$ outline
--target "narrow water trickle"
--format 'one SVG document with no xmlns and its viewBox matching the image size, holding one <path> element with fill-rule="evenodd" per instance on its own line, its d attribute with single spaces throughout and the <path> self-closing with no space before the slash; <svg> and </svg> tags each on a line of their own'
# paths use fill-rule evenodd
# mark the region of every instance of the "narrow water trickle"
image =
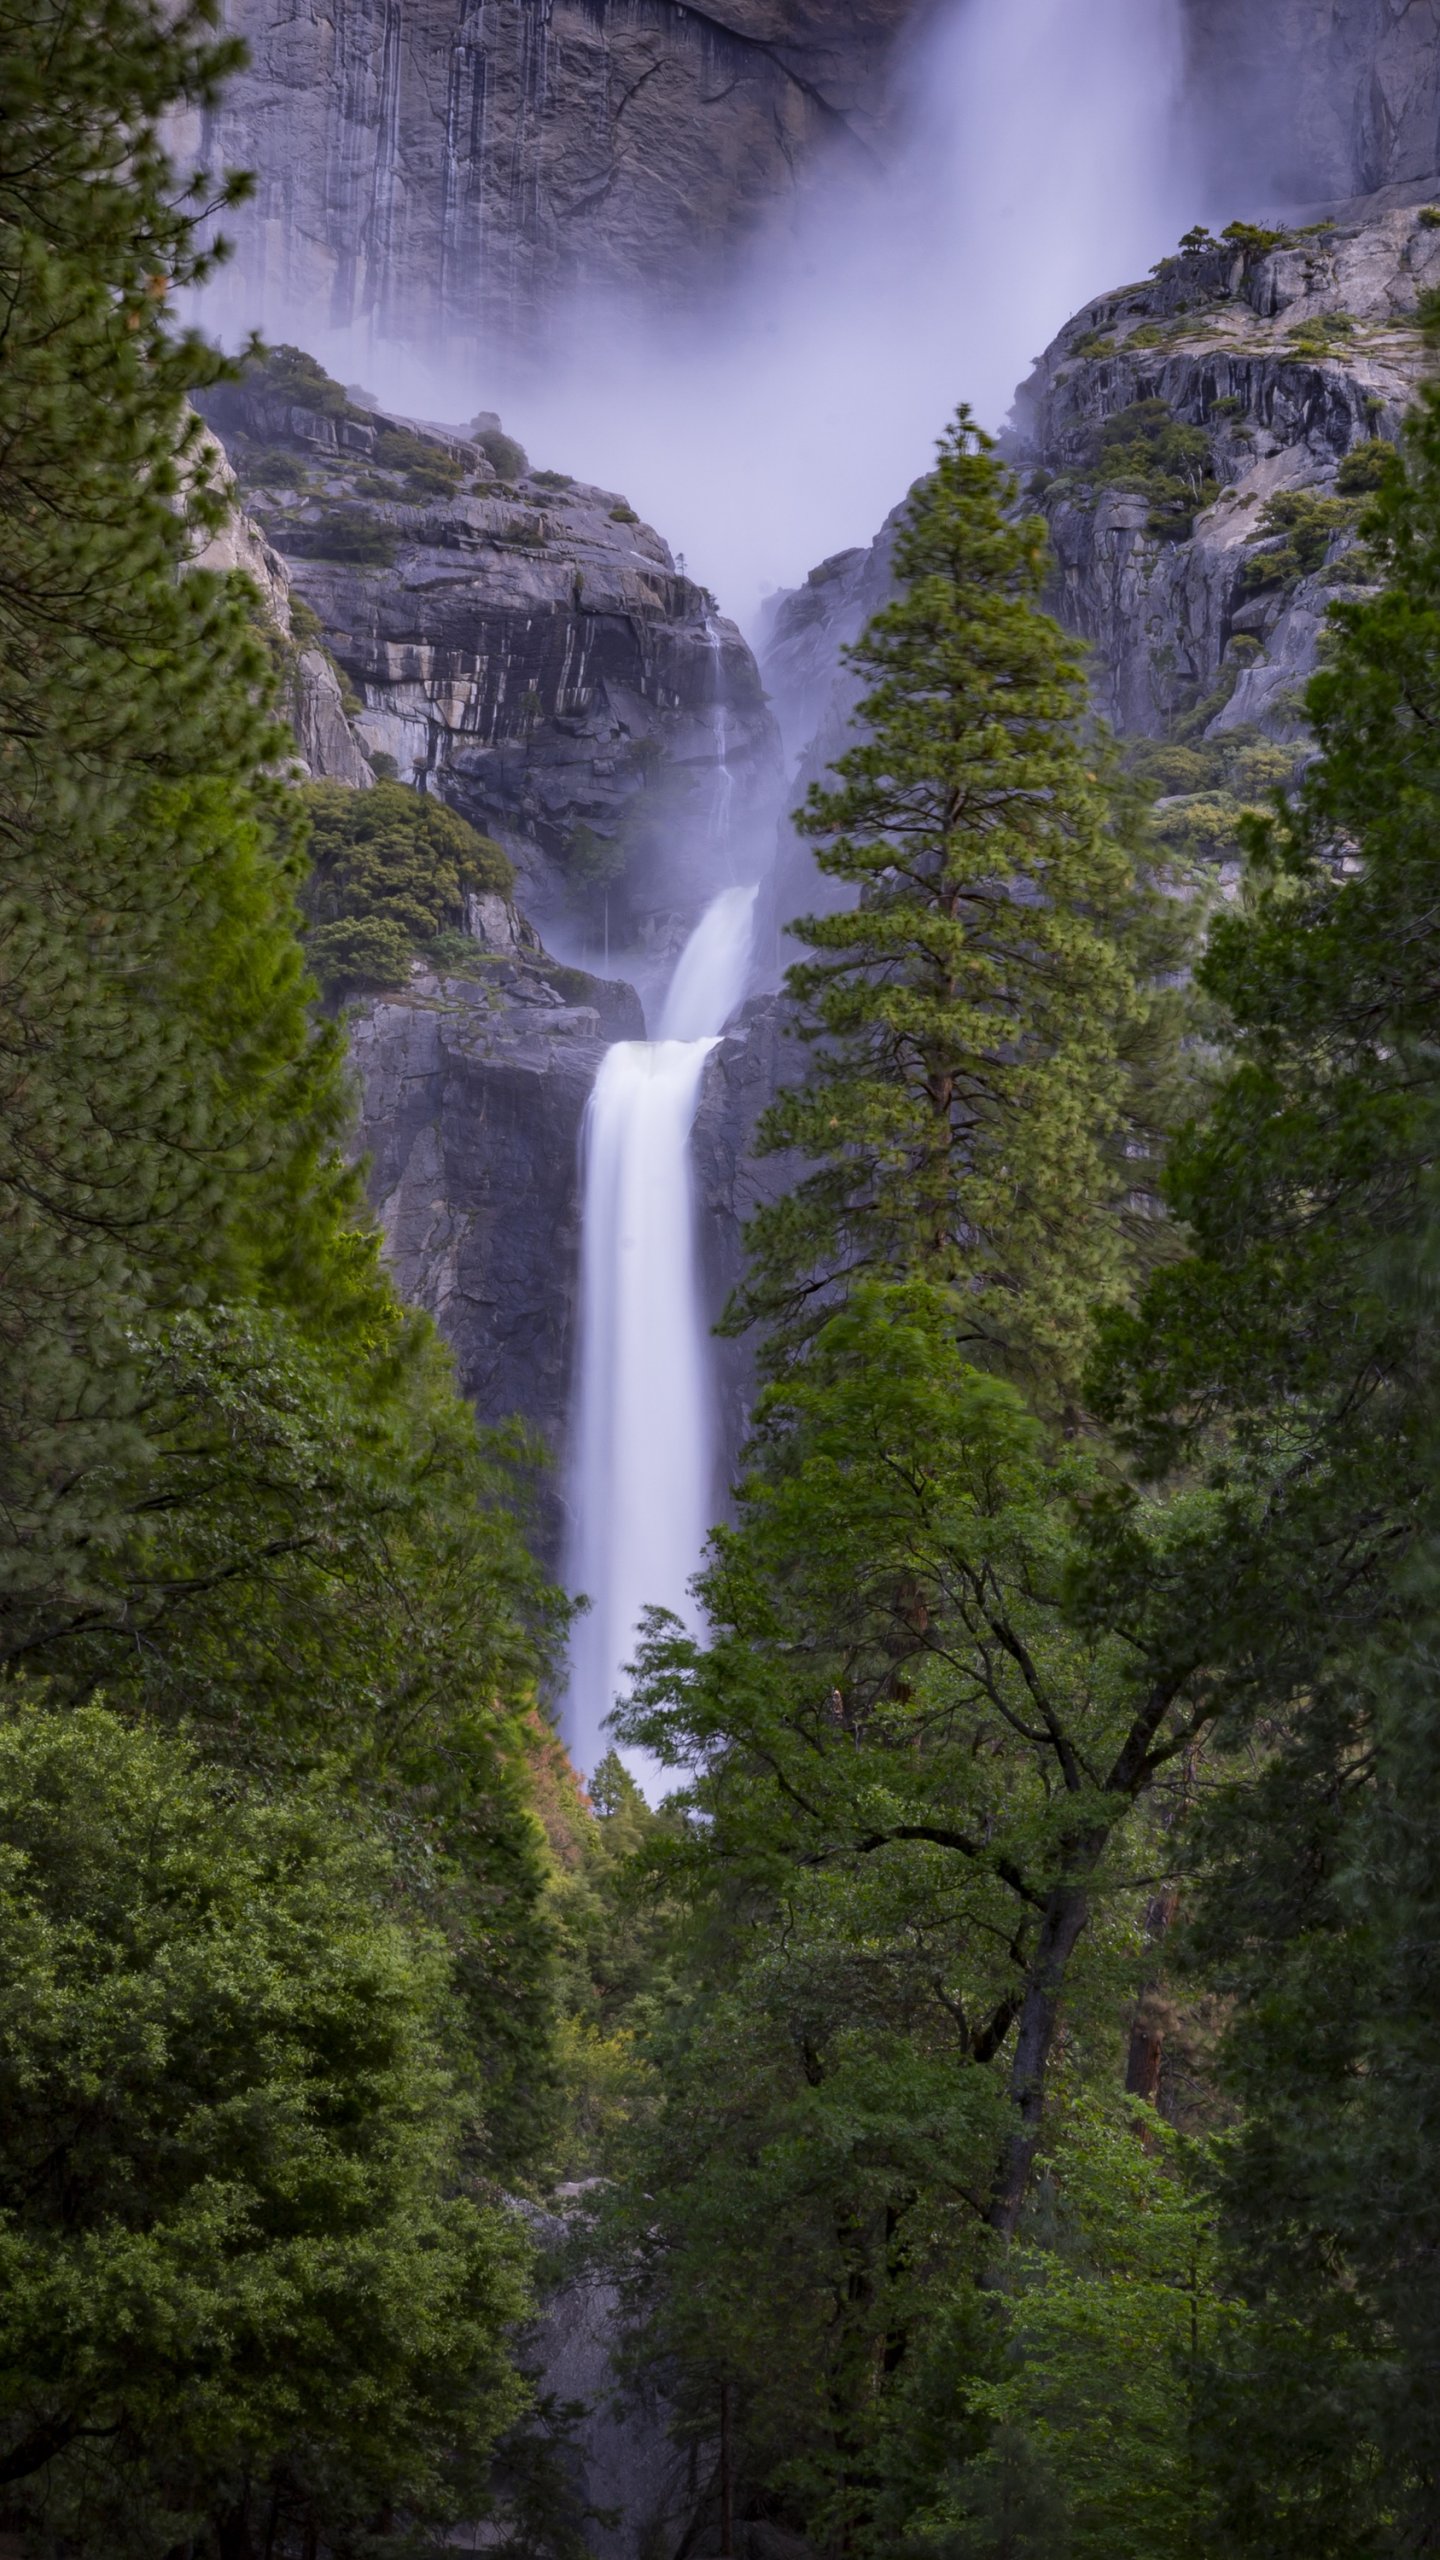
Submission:
<svg viewBox="0 0 1440 2560">
<path fill-rule="evenodd" d="M 591 1770 L 604 1748 L 603 1723 L 621 1690 L 644 1608 L 657 1604 L 694 1623 L 688 1592 L 711 1522 L 714 1470 L 712 1348 L 696 1250 L 691 1138 L 706 1061 L 745 992 L 756 890 L 728 889 L 713 901 L 679 959 L 654 1041 L 618 1043 L 605 1054 L 585 1122 L 580 1377 L 571 1497 L 570 1587 L 591 1600 L 574 1633 L 567 1733 L 577 1764 Z"/>
<path fill-rule="evenodd" d="M 726 844 L 729 840 L 733 821 L 734 777 L 730 763 L 730 721 L 726 692 L 722 634 L 713 614 L 707 621 L 706 633 L 711 663 L 711 720 L 715 746 L 716 781 L 710 828 L 712 841 Z"/>
</svg>

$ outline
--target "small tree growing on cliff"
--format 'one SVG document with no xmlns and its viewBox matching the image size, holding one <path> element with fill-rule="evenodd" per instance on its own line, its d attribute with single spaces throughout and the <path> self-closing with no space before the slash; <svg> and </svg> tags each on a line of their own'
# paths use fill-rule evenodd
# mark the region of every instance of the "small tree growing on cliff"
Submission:
<svg viewBox="0 0 1440 2560">
<path fill-rule="evenodd" d="M 1163 962 L 1174 967 L 1179 911 L 1155 896 L 1101 738 L 1088 717 L 1078 652 L 1038 605 L 1047 560 L 1043 522 L 1018 514 L 1018 487 L 963 407 L 912 501 L 895 550 L 900 594 L 849 655 L 873 685 L 857 716 L 864 735 L 837 761 L 835 787 L 814 789 L 799 822 L 824 872 L 859 892 L 853 908 L 794 927 L 813 953 L 789 974 L 812 1055 L 805 1080 L 780 1098 L 762 1123 L 761 1146 L 808 1156 L 815 1169 L 750 1228 L 752 1275 L 731 1320 L 765 1322 L 780 1367 L 856 1280 L 924 1268 L 928 1279 L 956 1282 L 959 1330 L 975 1352 L 1030 1375 L 1072 1375 L 1093 1304 L 1119 1290 L 1146 1223 L 1129 1204 L 1157 1125 L 1156 1059 L 1165 1052 L 1172 1000 L 1156 991 Z"/>
</svg>

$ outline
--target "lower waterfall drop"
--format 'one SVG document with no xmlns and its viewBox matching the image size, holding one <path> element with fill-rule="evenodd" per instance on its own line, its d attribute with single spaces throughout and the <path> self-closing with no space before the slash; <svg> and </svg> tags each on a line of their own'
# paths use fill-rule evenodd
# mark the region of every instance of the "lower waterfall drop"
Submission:
<svg viewBox="0 0 1440 2560">
<path fill-rule="evenodd" d="M 567 1737 L 577 1765 L 589 1772 L 605 1748 L 603 1724 L 622 1689 L 645 1607 L 657 1604 L 694 1623 L 687 1585 L 700 1564 L 714 1506 L 711 1347 L 697 1264 L 690 1142 L 706 1061 L 746 990 L 756 889 L 730 888 L 713 901 L 679 959 L 654 1042 L 619 1042 L 606 1053 L 586 1114 L 581 1279 L 581 1339 L 568 1586 L 590 1598 L 573 1638 Z"/>
</svg>

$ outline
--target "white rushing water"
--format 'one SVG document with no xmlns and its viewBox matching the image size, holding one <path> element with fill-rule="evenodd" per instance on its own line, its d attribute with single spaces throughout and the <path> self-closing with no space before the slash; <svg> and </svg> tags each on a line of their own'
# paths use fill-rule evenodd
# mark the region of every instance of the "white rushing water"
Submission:
<svg viewBox="0 0 1440 2560">
<path fill-rule="evenodd" d="M 654 1042 L 617 1043 L 606 1053 L 585 1118 L 580 1368 L 568 1586 L 591 1600 L 573 1638 L 567 1739 L 579 1767 L 591 1771 L 605 1748 L 604 1721 L 623 1688 L 644 1608 L 659 1605 L 694 1624 L 688 1585 L 700 1562 L 714 1502 L 711 1344 L 696 1252 L 691 1137 L 706 1061 L 745 992 L 756 890 L 730 888 L 713 901 L 679 959 Z"/>
</svg>

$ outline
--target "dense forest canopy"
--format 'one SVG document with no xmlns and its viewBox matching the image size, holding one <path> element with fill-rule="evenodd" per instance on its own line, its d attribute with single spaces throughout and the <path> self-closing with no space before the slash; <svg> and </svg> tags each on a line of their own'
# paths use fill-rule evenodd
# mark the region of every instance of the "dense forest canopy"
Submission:
<svg viewBox="0 0 1440 2560">
<path fill-rule="evenodd" d="M 465 933 L 468 899 L 513 891 L 501 849 L 399 782 L 300 787 L 253 588 L 195 563 L 232 503 L 190 402 L 225 366 L 173 313 L 238 182 L 173 167 L 164 119 L 214 103 L 240 55 L 206 0 L 0 0 L 0 2530 L 55 2560 L 251 2560 L 435 2548 L 466 2519 L 519 2560 L 574 2560 L 606 2520 L 576 2512 L 560 2411 L 534 2383 L 535 2234 L 559 2188 L 571 2265 L 614 2292 L 629 2367 L 695 2454 L 694 2549 L 950 2560 L 1404 2560 L 1440 2547 L 1440 1518 L 1436 1518 L 1437 905 L 1440 847 L 1440 386 L 1423 387 L 1403 452 L 1374 436 L 1346 462 L 1366 581 L 1334 606 L 1302 752 L 1232 751 L 1272 792 L 1230 904 L 1091 711 L 1081 655 L 1046 612 L 1047 542 L 1012 472 L 962 409 L 904 513 L 893 597 L 852 652 L 865 700 L 802 825 L 844 906 L 796 926 L 796 1070 L 762 1131 L 795 1178 L 756 1219 L 729 1326 L 756 1339 L 763 1381 L 734 1510 L 707 1554 L 703 1639 L 653 1616 L 618 1730 L 674 1773 L 656 1811 L 612 1752 L 583 1787 L 549 1726 L 567 1612 L 527 1545 L 525 1437 L 479 1433 L 436 1334 L 391 1288 L 352 1158 L 342 1003 Z M 1151 781 L 1204 768 L 1195 747 L 1151 748 Z"/>
</svg>

